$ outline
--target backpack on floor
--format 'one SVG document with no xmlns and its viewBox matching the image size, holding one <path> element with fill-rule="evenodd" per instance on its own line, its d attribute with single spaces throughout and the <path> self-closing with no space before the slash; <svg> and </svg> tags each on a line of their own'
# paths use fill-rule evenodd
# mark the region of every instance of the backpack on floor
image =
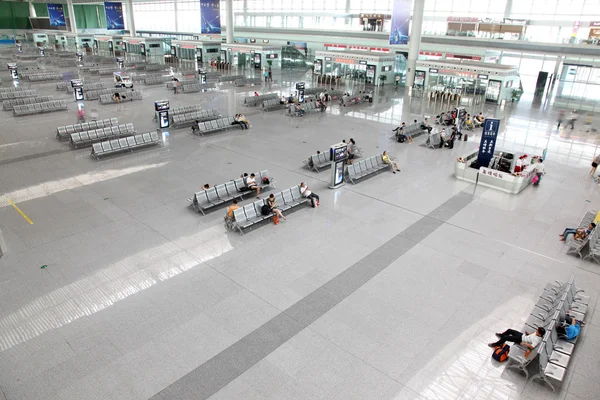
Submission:
<svg viewBox="0 0 600 400">
<path fill-rule="evenodd" d="M 499 362 L 504 362 L 508 360 L 509 350 L 510 352 L 510 346 L 506 344 L 502 345 L 504 346 L 497 346 L 494 350 L 492 357 L 495 360 Z"/>
</svg>

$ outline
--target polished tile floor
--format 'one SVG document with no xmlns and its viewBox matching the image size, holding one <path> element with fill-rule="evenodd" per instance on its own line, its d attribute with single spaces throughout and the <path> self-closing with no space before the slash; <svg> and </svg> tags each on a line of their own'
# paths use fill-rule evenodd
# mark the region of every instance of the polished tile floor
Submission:
<svg viewBox="0 0 600 400">
<path fill-rule="evenodd" d="M 138 132 L 154 130 L 152 101 L 167 98 L 173 107 L 195 104 L 218 109 L 225 115 L 246 112 L 254 128 L 196 137 L 186 129 L 168 129 L 160 147 L 95 161 L 87 149 L 73 150 L 55 138 L 56 127 L 75 123 L 76 103 L 70 102 L 69 111 L 17 118 L 3 111 L 0 138 L 0 366 L 0 399 L 141 399 L 245 399 L 400 400 L 425 399 L 597 399 L 600 388 L 600 317 L 594 313 L 600 289 L 600 266 L 567 256 L 557 234 L 577 222 L 585 211 L 599 208 L 599 188 L 587 175 L 591 160 L 598 151 L 598 135 L 579 122 L 574 130 L 556 130 L 557 108 L 529 99 L 500 108 L 478 105 L 469 110 L 502 118 L 501 146 L 518 149 L 548 147 L 547 174 L 541 185 L 513 196 L 453 179 L 454 159 L 477 147 L 477 134 L 449 150 L 426 150 L 420 137 L 413 146 L 390 141 L 391 129 L 401 121 L 434 114 L 444 107 L 387 86 L 376 91 L 374 103 L 349 108 L 331 105 L 326 114 L 291 122 L 277 112 L 264 114 L 241 107 L 242 98 L 256 90 L 223 88 L 216 92 L 176 95 L 161 87 L 142 87 L 146 99 L 117 106 L 86 102 L 87 112 L 97 109 L 101 118 L 118 117 L 121 122 L 133 122 Z M 587 324 L 563 383 L 556 392 L 492 362 L 487 344 L 500 328 L 521 328 L 545 282 L 571 277 L 593 298 Z M 298 210 L 277 226 L 268 225 L 243 236 L 223 230 L 223 209 L 202 216 L 187 209 L 187 199 L 205 183 L 219 184 L 247 172 L 268 169 L 281 189 L 305 182 L 322 197 L 319 208 Z M 400 161 L 401 174 L 386 173 L 336 190 L 327 189 L 329 170 L 316 174 L 301 167 L 308 155 L 352 136 L 367 157 L 387 150 Z M 258 90 L 288 93 L 296 81 L 309 79 L 299 73 L 275 73 L 276 83 Z M 32 85 L 41 93 L 71 99 L 48 83 Z"/>
</svg>

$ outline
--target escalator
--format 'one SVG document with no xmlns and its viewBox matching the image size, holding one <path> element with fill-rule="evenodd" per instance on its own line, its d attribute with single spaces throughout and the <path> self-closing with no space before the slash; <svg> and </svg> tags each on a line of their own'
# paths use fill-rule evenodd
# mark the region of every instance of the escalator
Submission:
<svg viewBox="0 0 600 400">
<path fill-rule="evenodd" d="M 289 70 L 306 70 L 310 68 L 313 64 L 304 53 L 292 46 L 283 46 L 282 51 L 281 68 Z"/>
</svg>

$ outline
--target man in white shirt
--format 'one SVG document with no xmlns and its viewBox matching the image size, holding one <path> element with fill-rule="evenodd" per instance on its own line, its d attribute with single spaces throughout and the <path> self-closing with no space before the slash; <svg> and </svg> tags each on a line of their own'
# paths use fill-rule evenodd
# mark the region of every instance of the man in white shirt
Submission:
<svg viewBox="0 0 600 400">
<path fill-rule="evenodd" d="M 302 196 L 311 200 L 312 206 L 314 208 L 319 205 L 319 196 L 314 193 L 306 186 L 305 182 L 301 182 L 300 187 L 300 191 Z"/>
<path fill-rule="evenodd" d="M 498 341 L 487 344 L 491 347 L 496 347 L 504 345 L 504 343 L 508 341 L 526 347 L 531 350 L 535 349 L 541 342 L 544 335 L 546 331 L 543 327 L 539 327 L 535 332 L 528 332 L 522 333 L 518 331 L 512 329 L 508 329 L 504 332 L 500 333 L 496 333 L 496 335 L 499 339 Z"/>
<path fill-rule="evenodd" d="M 248 188 L 256 191 L 257 198 L 261 198 L 259 196 L 261 188 L 257 183 L 255 178 L 255 174 L 253 172 L 245 181 Z"/>
</svg>

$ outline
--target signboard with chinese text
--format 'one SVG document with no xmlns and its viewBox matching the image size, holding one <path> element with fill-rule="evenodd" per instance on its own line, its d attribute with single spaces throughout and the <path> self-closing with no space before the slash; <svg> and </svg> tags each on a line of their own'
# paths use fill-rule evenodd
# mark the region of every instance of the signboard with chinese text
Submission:
<svg viewBox="0 0 600 400">
<path fill-rule="evenodd" d="M 201 33 L 206 34 L 221 34 L 220 11 L 220 0 L 201 0 L 200 4 L 201 16 Z"/>
<path fill-rule="evenodd" d="M 487 167 L 493 157 L 498 133 L 499 132 L 500 120 L 498 119 L 487 118 L 485 119 L 480 143 L 477 161 L 479 166 L 483 167 Z"/>
<path fill-rule="evenodd" d="M 409 35 L 409 26 L 411 15 L 412 2 L 405 0 L 394 0 L 390 37 L 389 43 L 397 45 L 408 44 Z"/>
<path fill-rule="evenodd" d="M 104 2 L 105 13 L 107 25 L 107 30 L 124 30 L 124 21 L 123 14 L 122 3 L 118 2 Z"/>
<path fill-rule="evenodd" d="M 49 16 L 50 26 L 66 26 L 66 23 L 62 4 L 47 4 L 48 16 Z"/>
</svg>

